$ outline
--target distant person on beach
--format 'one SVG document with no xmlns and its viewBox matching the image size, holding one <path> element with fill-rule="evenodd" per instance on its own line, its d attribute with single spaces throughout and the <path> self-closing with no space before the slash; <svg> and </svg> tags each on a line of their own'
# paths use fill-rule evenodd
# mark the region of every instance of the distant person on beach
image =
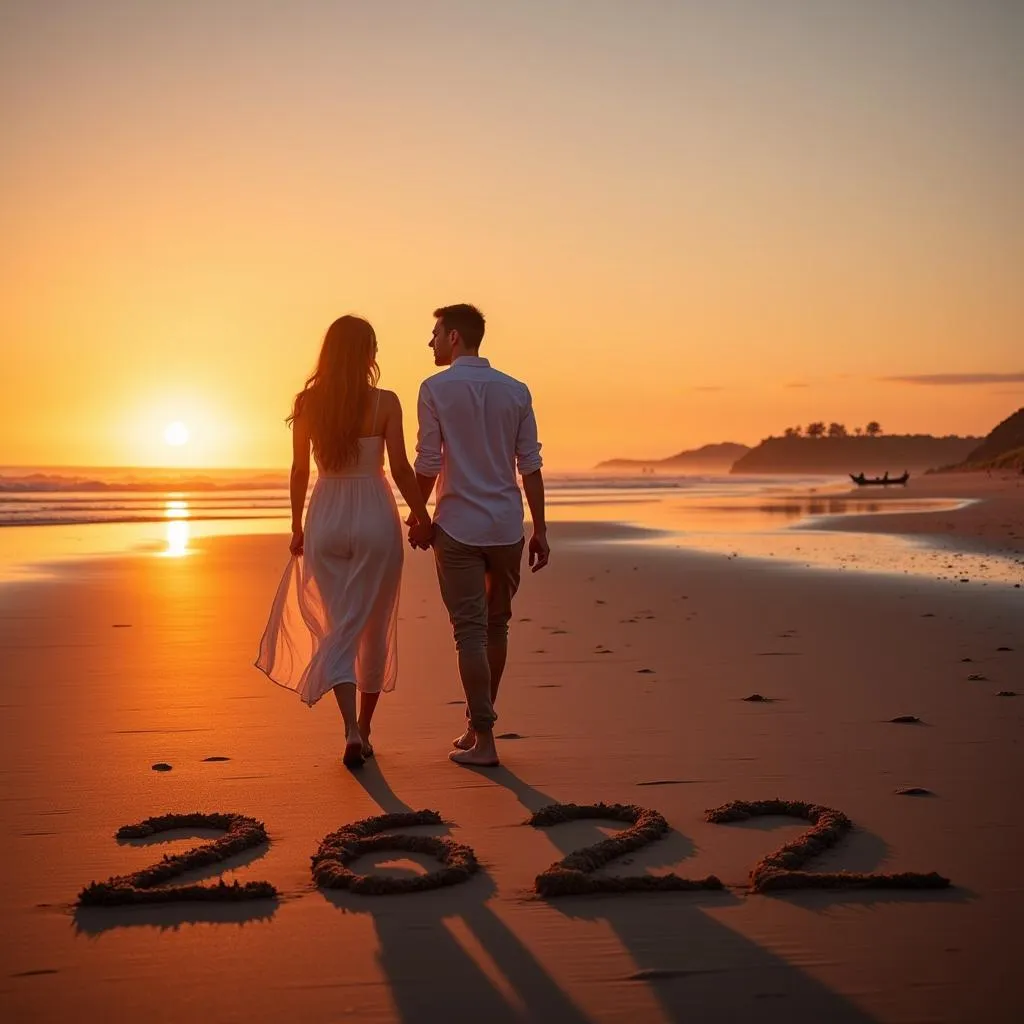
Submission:
<svg viewBox="0 0 1024 1024">
<path fill-rule="evenodd" d="M 429 498 L 438 480 L 432 547 L 441 594 L 453 626 L 459 671 L 466 700 L 467 728 L 453 743 L 450 759 L 459 764 L 493 768 L 499 764 L 493 729 L 496 718 L 494 706 L 505 665 L 512 603 L 520 583 L 520 568 L 525 541 L 522 497 L 516 475 L 520 473 L 534 528 L 529 544 L 529 563 L 534 573 L 548 565 L 549 555 L 545 518 L 541 449 L 528 386 L 495 369 L 478 353 L 485 331 L 485 318 L 473 305 L 459 304 L 437 308 L 431 341 L 435 365 L 447 368 L 423 381 L 418 398 L 419 428 L 415 468 L 423 501 Z M 418 506 L 410 518 L 409 544 L 424 548 Z"/>
<path fill-rule="evenodd" d="M 374 753 L 370 737 L 371 721 L 380 693 L 394 689 L 397 676 L 397 612 L 403 561 L 401 521 L 393 494 L 383 474 L 386 448 L 392 479 L 411 509 L 409 543 L 429 547 L 433 526 L 405 448 L 401 405 L 395 393 L 378 388 L 377 341 L 372 325 L 356 316 L 344 316 L 332 323 L 324 339 L 316 368 L 294 400 L 292 413 L 293 459 L 291 471 L 292 557 L 277 592 L 255 664 L 275 682 L 294 690 L 310 706 L 332 690 L 340 708 L 345 730 L 344 764 L 355 768 Z M 311 453 L 319 471 L 303 524 L 303 510 L 309 478 Z"/>
</svg>

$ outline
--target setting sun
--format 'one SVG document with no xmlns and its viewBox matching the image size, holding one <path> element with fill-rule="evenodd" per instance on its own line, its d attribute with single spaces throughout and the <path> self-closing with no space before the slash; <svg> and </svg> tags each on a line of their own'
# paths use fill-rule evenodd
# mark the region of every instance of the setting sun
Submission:
<svg viewBox="0 0 1024 1024">
<path fill-rule="evenodd" d="M 164 439 L 167 444 L 173 446 L 180 446 L 186 444 L 190 437 L 190 432 L 187 426 L 180 421 L 175 421 L 166 426 L 163 433 Z"/>
</svg>

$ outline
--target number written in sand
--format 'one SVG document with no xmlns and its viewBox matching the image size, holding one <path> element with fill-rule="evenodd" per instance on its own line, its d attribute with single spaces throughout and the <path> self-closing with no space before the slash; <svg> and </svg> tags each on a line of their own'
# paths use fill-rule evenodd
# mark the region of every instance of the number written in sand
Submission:
<svg viewBox="0 0 1024 1024">
<path fill-rule="evenodd" d="M 428 810 L 380 815 L 353 822 L 324 837 L 311 863 L 316 885 L 370 895 L 405 893 L 459 884 L 468 880 L 480 869 L 473 849 L 449 838 L 406 834 L 390 830 L 445 823 L 437 811 Z M 239 814 L 194 814 L 155 817 L 118 830 L 118 839 L 145 838 L 175 829 L 216 828 L 226 830 L 224 836 L 135 872 L 88 885 L 79 895 L 79 906 L 145 904 L 203 900 L 235 901 L 275 897 L 278 891 L 268 882 L 166 885 L 186 871 L 222 862 L 241 852 L 269 842 L 263 823 Z M 552 804 L 534 813 L 527 822 L 534 827 L 548 827 L 572 820 L 613 820 L 630 826 L 620 833 L 570 853 L 537 876 L 534 891 L 547 898 L 581 894 L 647 891 L 705 891 L 725 888 L 716 876 L 693 880 L 675 874 L 626 876 L 599 875 L 595 872 L 611 862 L 663 838 L 671 829 L 661 813 L 637 805 L 601 804 Z M 892 874 L 842 872 L 818 873 L 802 870 L 810 859 L 839 843 L 854 827 L 847 815 L 831 808 L 797 801 L 734 801 L 706 812 L 705 821 L 726 824 L 766 815 L 795 817 L 810 822 L 810 829 L 760 860 L 750 872 L 750 888 L 754 893 L 803 888 L 886 889 L 935 889 L 949 887 L 950 880 L 936 873 L 905 872 Z M 442 867 L 426 874 L 400 878 L 374 874 L 358 874 L 349 867 L 358 857 L 384 851 L 401 851 L 434 856 Z"/>
<path fill-rule="evenodd" d="M 423 811 L 390 813 L 353 822 L 326 836 L 312 859 L 312 872 L 316 884 L 324 888 L 346 889 L 355 893 L 370 895 L 396 894 L 444 887 L 467 881 L 479 868 L 473 849 L 448 838 L 396 833 L 389 830 L 421 825 L 441 825 L 445 823 L 438 812 L 430 810 Z M 392 877 L 375 874 L 357 874 L 348 866 L 359 857 L 381 851 L 399 851 L 431 855 L 441 862 L 442 868 L 425 874 L 408 877 Z"/>
<path fill-rule="evenodd" d="M 837 845 L 853 828 L 853 824 L 845 814 L 831 808 L 802 802 L 775 800 L 760 801 L 734 801 L 706 812 L 705 820 L 715 823 L 737 822 L 760 816 L 787 816 L 809 821 L 812 826 L 791 842 L 785 844 L 763 858 L 752 869 L 749 876 L 751 891 L 763 892 L 805 888 L 823 889 L 933 889 L 949 887 L 950 880 L 934 872 L 871 873 L 845 872 L 816 873 L 801 870 L 810 859 Z"/>
<path fill-rule="evenodd" d="M 263 824 L 250 817 L 237 814 L 192 814 L 167 814 L 122 827 L 116 835 L 120 839 L 146 838 L 177 829 L 195 830 L 201 828 L 223 829 L 227 834 L 177 855 L 167 855 L 159 862 L 126 875 L 112 877 L 105 882 L 94 882 L 81 891 L 78 900 L 79 906 L 106 906 L 194 901 L 237 901 L 271 898 L 277 895 L 275 887 L 266 881 L 227 884 L 221 880 L 212 885 L 200 884 L 170 886 L 166 883 L 188 871 L 222 862 L 244 851 L 268 843 L 268 837 Z"/>
<path fill-rule="evenodd" d="M 697 880 L 676 875 L 600 876 L 593 872 L 627 853 L 638 850 L 660 839 L 671 830 L 660 812 L 634 805 L 602 804 L 592 805 L 552 804 L 534 813 L 528 823 L 536 827 L 546 827 L 572 820 L 611 820 L 627 822 L 630 826 L 616 835 L 570 853 L 536 877 L 535 892 L 546 897 L 599 893 L 618 893 L 638 891 L 674 891 L 719 890 L 724 886 L 715 875 Z"/>
</svg>

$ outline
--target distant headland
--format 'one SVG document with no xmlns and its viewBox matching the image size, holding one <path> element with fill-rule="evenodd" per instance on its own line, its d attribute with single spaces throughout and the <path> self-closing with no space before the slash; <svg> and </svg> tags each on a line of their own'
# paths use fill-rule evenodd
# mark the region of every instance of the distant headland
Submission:
<svg viewBox="0 0 1024 1024">
<path fill-rule="evenodd" d="M 966 455 L 962 462 L 942 466 L 941 471 L 976 471 L 1009 470 L 1024 473 L 1024 406 L 998 424 L 979 445 Z"/>
<path fill-rule="evenodd" d="M 886 435 L 877 420 L 849 432 L 843 423 L 817 421 L 802 427 L 787 427 L 782 436 L 769 436 L 735 462 L 729 471 L 734 474 L 834 474 L 863 473 L 867 475 L 899 474 L 905 471 L 918 472 L 963 461 L 983 440 L 977 437 L 918 435 Z"/>
<path fill-rule="evenodd" d="M 819 421 L 785 428 L 781 436 L 769 436 L 753 447 L 734 442 L 709 444 L 660 459 L 613 459 L 600 462 L 595 468 L 600 471 L 624 473 L 828 474 L 898 475 L 904 471 L 916 472 L 1024 467 L 1024 408 L 996 427 L 988 437 L 948 435 L 939 437 L 927 434 L 886 434 L 876 420 L 850 430 L 843 423 Z"/>
<path fill-rule="evenodd" d="M 727 473 L 736 461 L 751 450 L 747 445 L 730 442 L 708 444 L 696 449 L 685 450 L 666 458 L 646 460 L 626 459 L 614 459 L 601 462 L 595 468 L 602 471 L 633 472 L 655 471 L 681 473 L 693 472 L 698 473 Z"/>
</svg>

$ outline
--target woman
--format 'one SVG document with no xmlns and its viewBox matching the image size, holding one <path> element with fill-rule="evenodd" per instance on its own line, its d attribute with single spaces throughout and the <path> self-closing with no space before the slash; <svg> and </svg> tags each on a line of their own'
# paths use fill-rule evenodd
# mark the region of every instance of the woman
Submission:
<svg viewBox="0 0 1024 1024">
<path fill-rule="evenodd" d="M 295 399 L 292 413 L 293 449 L 290 489 L 292 517 L 291 560 L 278 589 L 256 665 L 275 682 L 296 691 L 310 707 L 332 689 L 340 708 L 346 732 L 344 765 L 355 768 L 373 753 L 369 729 L 380 692 L 394 689 L 397 673 L 397 613 L 403 558 L 401 523 L 394 496 L 384 476 L 384 451 L 386 446 L 392 478 L 414 515 L 410 542 L 428 545 L 433 527 L 405 450 L 401 405 L 395 393 L 378 389 L 377 341 L 372 326 L 360 317 L 344 316 L 332 323 L 323 341 L 317 367 Z M 303 525 L 302 514 L 309 479 L 311 450 L 319 472 Z M 356 688 L 361 693 L 356 713 Z"/>
</svg>

